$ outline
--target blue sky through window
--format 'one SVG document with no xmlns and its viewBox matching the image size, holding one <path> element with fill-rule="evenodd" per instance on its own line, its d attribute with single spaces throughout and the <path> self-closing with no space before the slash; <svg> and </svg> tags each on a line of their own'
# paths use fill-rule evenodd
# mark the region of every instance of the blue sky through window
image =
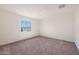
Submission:
<svg viewBox="0 0 79 59">
<path fill-rule="evenodd" d="M 31 22 L 26 20 L 22 20 L 21 23 L 21 27 L 24 28 L 22 27 L 28 28 L 26 27 L 31 27 Z"/>
</svg>

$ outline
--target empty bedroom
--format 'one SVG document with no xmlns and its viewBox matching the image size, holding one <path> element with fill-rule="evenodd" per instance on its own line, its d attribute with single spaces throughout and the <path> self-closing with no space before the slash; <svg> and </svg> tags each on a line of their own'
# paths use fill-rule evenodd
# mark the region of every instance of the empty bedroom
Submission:
<svg viewBox="0 0 79 59">
<path fill-rule="evenodd" d="M 79 6 L 78 4 L 74 5 L 76 4 L 0 4 L 0 55 L 79 55 L 79 25 L 78 27 L 79 23 Z"/>
</svg>

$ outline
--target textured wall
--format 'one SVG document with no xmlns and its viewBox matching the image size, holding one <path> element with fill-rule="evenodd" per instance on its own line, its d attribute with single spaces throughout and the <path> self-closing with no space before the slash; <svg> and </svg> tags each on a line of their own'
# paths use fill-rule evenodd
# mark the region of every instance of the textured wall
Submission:
<svg viewBox="0 0 79 59">
<path fill-rule="evenodd" d="M 20 27 L 20 23 L 21 19 L 28 19 L 26 17 L 20 16 L 21 15 L 16 14 L 3 10 L 0 9 L 0 45 L 1 45 L 13 42 L 27 38 L 31 37 L 36 36 L 39 34 L 39 29 L 38 31 L 39 26 L 38 28 L 39 24 L 38 20 L 29 19 L 31 22 L 32 23 L 32 27 L 31 32 L 26 32 L 28 31 L 21 32 L 20 29 L 21 31 Z"/>
<path fill-rule="evenodd" d="M 41 35 L 46 36 L 53 38 L 55 38 L 59 39 L 73 42 L 74 40 L 74 11 L 75 11 L 73 7 L 74 6 L 66 6 L 66 7 L 59 9 L 56 10 L 55 12 L 56 12 L 54 16 L 52 16 L 52 18 L 42 20 L 40 23 L 40 27 L 42 27 L 40 29 Z M 52 12 L 52 14 L 53 14 L 53 13 Z"/>
</svg>

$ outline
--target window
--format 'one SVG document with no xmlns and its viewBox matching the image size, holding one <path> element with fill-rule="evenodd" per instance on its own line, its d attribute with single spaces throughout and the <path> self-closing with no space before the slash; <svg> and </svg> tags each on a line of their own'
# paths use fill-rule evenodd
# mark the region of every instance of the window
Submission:
<svg viewBox="0 0 79 59">
<path fill-rule="evenodd" d="M 31 21 L 25 20 L 21 20 L 21 32 L 26 31 L 31 31 Z"/>
</svg>

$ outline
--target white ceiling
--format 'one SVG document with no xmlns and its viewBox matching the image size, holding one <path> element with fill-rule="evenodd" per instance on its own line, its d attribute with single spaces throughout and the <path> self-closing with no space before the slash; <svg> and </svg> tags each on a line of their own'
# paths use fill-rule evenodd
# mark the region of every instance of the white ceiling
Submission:
<svg viewBox="0 0 79 59">
<path fill-rule="evenodd" d="M 52 19 L 52 17 L 56 17 L 56 16 L 61 14 L 64 13 L 74 12 L 75 7 L 74 6 L 76 5 L 67 5 L 63 8 L 59 8 L 59 4 L 16 4 L 12 5 L 0 5 L 0 8 L 7 10 L 11 12 L 13 12 L 24 16 L 36 19 L 40 20 L 43 19 Z"/>
</svg>

